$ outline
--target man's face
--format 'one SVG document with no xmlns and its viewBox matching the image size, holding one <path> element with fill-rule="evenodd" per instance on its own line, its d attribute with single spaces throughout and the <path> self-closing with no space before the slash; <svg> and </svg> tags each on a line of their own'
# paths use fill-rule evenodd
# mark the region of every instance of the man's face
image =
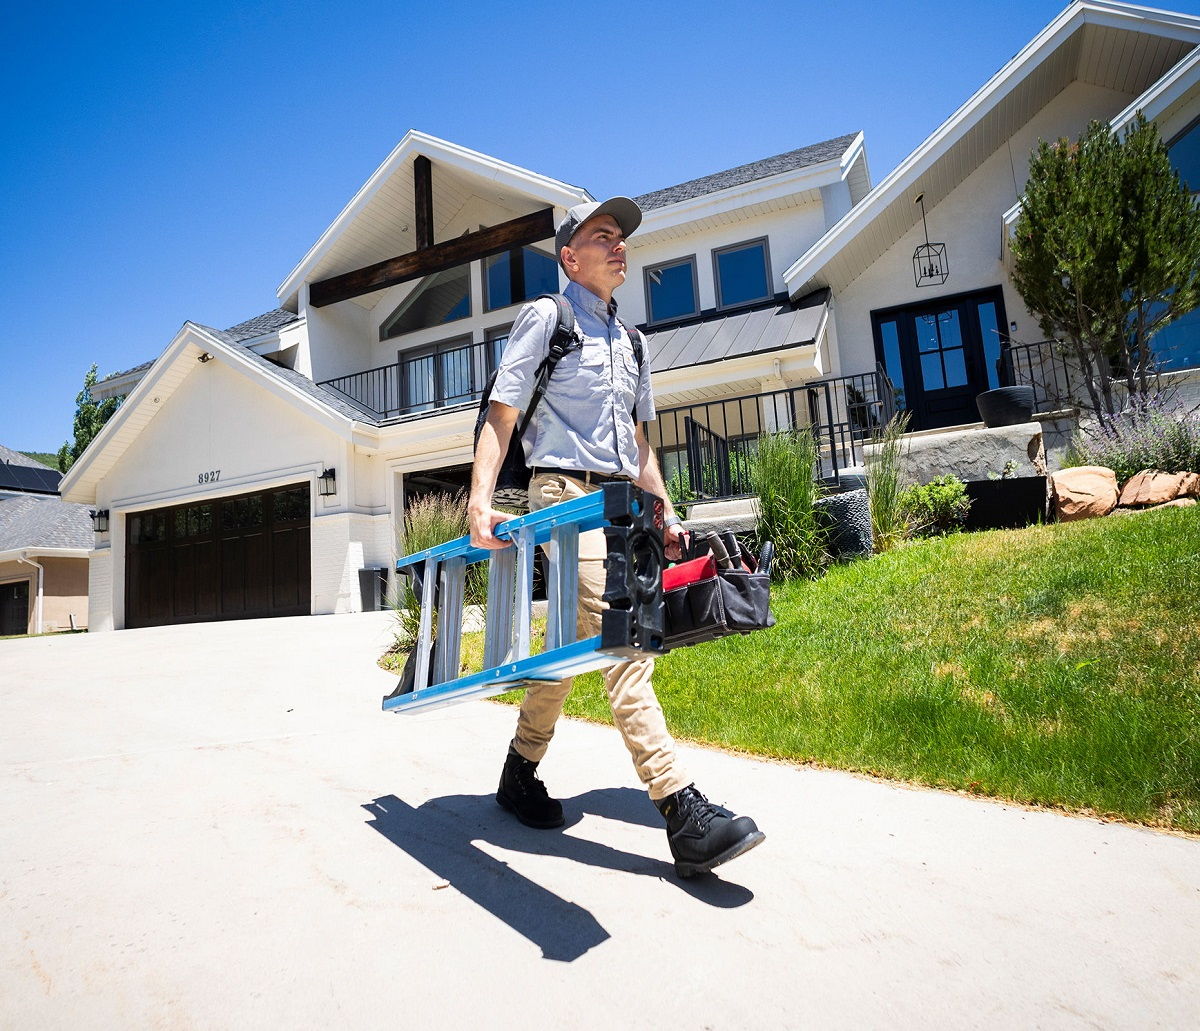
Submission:
<svg viewBox="0 0 1200 1031">
<path fill-rule="evenodd" d="M 606 300 L 611 299 L 612 291 L 622 284 L 626 277 L 626 246 L 624 234 L 615 219 L 609 215 L 602 215 L 585 222 L 562 251 L 563 263 L 570 277 Z"/>
</svg>

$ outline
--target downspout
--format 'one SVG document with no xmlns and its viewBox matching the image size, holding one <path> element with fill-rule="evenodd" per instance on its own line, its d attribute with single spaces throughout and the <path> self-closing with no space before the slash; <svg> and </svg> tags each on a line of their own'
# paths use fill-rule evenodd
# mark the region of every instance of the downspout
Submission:
<svg viewBox="0 0 1200 1031">
<path fill-rule="evenodd" d="M 36 561 L 27 557 L 27 553 L 18 556 L 18 561 L 27 563 L 36 568 L 38 572 L 36 601 L 34 634 L 41 634 L 43 630 L 43 601 L 44 579 L 44 567 Z"/>
</svg>

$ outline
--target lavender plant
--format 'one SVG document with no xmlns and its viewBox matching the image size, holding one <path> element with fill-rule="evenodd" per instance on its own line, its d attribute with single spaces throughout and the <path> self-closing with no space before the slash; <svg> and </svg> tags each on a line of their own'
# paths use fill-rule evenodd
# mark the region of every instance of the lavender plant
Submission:
<svg viewBox="0 0 1200 1031">
<path fill-rule="evenodd" d="M 1110 420 L 1077 431 L 1064 462 L 1067 466 L 1096 465 L 1111 468 L 1122 484 L 1144 469 L 1153 469 L 1168 472 L 1200 471 L 1200 412 L 1186 409 L 1180 402 L 1168 402 L 1161 394 L 1133 395 L 1122 411 Z"/>
</svg>

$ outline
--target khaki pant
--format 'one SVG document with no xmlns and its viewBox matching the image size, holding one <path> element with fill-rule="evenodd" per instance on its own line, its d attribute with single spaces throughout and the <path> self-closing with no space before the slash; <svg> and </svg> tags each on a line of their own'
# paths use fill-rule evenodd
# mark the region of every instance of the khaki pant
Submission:
<svg viewBox="0 0 1200 1031">
<path fill-rule="evenodd" d="M 677 763 L 675 748 L 652 685 L 653 657 L 617 663 L 604 671 L 604 680 L 614 721 L 632 757 L 637 774 L 655 801 L 665 797 L 692 783 Z M 537 683 L 527 688 L 512 745 L 523 758 L 536 762 L 544 757 L 573 680 L 569 678 L 560 682 Z M 580 638 L 599 635 L 606 574 L 604 563 L 607 549 L 602 529 L 580 535 L 579 612 L 577 628 Z M 537 475 L 529 486 L 529 509 L 536 510 L 590 493 L 600 487 L 590 487 L 575 478 L 557 475 Z"/>
</svg>

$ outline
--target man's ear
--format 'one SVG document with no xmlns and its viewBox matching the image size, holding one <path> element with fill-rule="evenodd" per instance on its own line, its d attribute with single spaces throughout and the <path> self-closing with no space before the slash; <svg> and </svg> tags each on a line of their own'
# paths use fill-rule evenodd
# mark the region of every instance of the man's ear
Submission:
<svg viewBox="0 0 1200 1031">
<path fill-rule="evenodd" d="M 560 251 L 560 262 L 565 269 L 570 270 L 575 270 L 579 266 L 575 255 L 572 249 L 569 245 L 564 245 Z"/>
</svg>

